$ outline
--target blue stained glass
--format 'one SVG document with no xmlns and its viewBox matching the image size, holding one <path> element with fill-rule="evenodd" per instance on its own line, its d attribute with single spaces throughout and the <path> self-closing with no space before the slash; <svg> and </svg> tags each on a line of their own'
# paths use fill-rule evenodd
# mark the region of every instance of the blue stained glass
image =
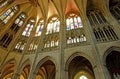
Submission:
<svg viewBox="0 0 120 79">
<path fill-rule="evenodd" d="M 70 26 L 66 28 L 68 29 L 66 30 L 70 30 Z"/>
<path fill-rule="evenodd" d="M 42 28 L 41 28 L 38 30 L 42 32 Z"/>
<path fill-rule="evenodd" d="M 3 16 L 7 16 L 7 13 L 4 13 Z"/>
</svg>

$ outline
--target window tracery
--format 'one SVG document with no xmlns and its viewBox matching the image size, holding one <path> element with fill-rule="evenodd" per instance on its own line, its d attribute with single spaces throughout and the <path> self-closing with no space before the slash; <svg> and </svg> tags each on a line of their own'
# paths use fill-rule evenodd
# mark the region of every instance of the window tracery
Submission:
<svg viewBox="0 0 120 79">
<path fill-rule="evenodd" d="M 51 33 L 59 32 L 60 26 L 60 22 L 58 18 L 57 17 L 53 17 L 50 21 L 47 26 L 47 29 L 46 34 L 53 34 Z"/>
<path fill-rule="evenodd" d="M 27 24 L 22 34 L 24 36 L 25 36 L 29 37 L 34 26 L 35 22 L 35 20 L 31 19 L 30 19 Z"/>
<path fill-rule="evenodd" d="M 59 34 L 60 26 L 60 22 L 58 18 L 56 17 L 52 17 L 49 22 L 47 26 L 46 33 L 46 34 L 44 38 L 44 48 L 54 48 L 58 46 L 59 44 Z"/>
<path fill-rule="evenodd" d="M 1 8 L 7 5 L 8 4 L 12 3 L 14 0 L 1 0 L 0 3 L 0 8 Z"/>
<path fill-rule="evenodd" d="M 19 10 L 19 7 L 18 6 L 14 6 L 10 8 L 5 12 L 1 15 L 0 14 L 0 19 L 5 25 Z"/>
<path fill-rule="evenodd" d="M 81 43 L 87 41 L 86 38 L 85 33 L 83 33 L 84 29 L 83 31 L 83 26 L 80 16 L 77 15 L 73 13 L 69 14 L 69 15 L 66 20 L 66 24 L 67 36 L 67 44 L 70 44 L 68 45 L 73 44 Z"/>
<path fill-rule="evenodd" d="M 37 39 L 33 39 L 29 46 L 29 47 L 28 51 L 32 51 L 37 50 L 38 46 L 38 40 Z"/>
<path fill-rule="evenodd" d="M 107 22 L 105 18 L 101 12 L 97 10 L 90 10 L 92 11 L 88 11 L 88 18 L 91 24 L 92 25 L 96 27 L 98 24 L 105 24 Z"/>
<path fill-rule="evenodd" d="M 113 40 L 117 40 L 118 38 L 117 34 L 115 32 L 113 27 L 109 24 L 108 23 L 107 21 L 101 12 L 97 10 L 91 10 L 87 12 L 87 15 L 90 23 L 93 29 L 93 31 L 97 41 L 100 42 L 108 41 Z"/>
<path fill-rule="evenodd" d="M 10 28 L 12 30 L 16 33 L 23 24 L 26 18 L 26 15 L 23 13 L 22 13 L 17 17 L 19 18 L 16 18 L 15 22 L 13 24 Z"/>
<path fill-rule="evenodd" d="M 40 36 L 42 32 L 44 25 L 44 21 L 42 19 L 37 26 L 37 27 L 36 31 L 35 36 Z"/>
<path fill-rule="evenodd" d="M 7 33 L 1 38 L 0 43 L 0 45 L 6 48 L 7 48 L 11 41 L 12 41 L 13 37 L 13 35 L 11 35 L 8 33 Z"/>
<path fill-rule="evenodd" d="M 1 45 L 2 46 L 6 48 L 7 48 L 10 43 L 17 32 L 19 29 L 21 25 L 22 27 L 23 22 L 25 18 L 25 16 L 22 12 L 17 19 L 16 17 L 16 19 L 15 22 L 11 25 L 10 30 L 9 28 L 6 34 L 5 32 L 5 34 L 1 39 L 0 41 Z"/>
<path fill-rule="evenodd" d="M 26 42 L 23 40 L 22 40 L 18 42 L 15 47 L 15 50 L 18 50 L 18 52 L 22 52 L 24 49 L 26 45 Z"/>
<path fill-rule="evenodd" d="M 119 1 L 116 5 L 112 6 L 110 6 L 110 11 L 112 14 L 118 21 L 120 24 L 120 3 Z"/>
<path fill-rule="evenodd" d="M 67 30 L 77 29 L 78 28 L 82 28 L 83 27 L 82 22 L 80 17 L 72 13 L 68 16 L 70 17 L 67 17 L 66 22 Z"/>
</svg>

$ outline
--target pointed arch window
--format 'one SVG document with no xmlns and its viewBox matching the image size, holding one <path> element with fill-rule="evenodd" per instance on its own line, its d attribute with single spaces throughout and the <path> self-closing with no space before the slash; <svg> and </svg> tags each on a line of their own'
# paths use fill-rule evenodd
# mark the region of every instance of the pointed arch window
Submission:
<svg viewBox="0 0 120 79">
<path fill-rule="evenodd" d="M 27 24 L 22 34 L 24 36 L 25 36 L 29 37 L 34 26 L 35 22 L 35 20 L 31 19 L 30 19 Z"/>
<path fill-rule="evenodd" d="M 79 16 L 72 13 L 67 17 L 66 22 L 66 26 L 67 26 L 66 30 L 70 30 L 74 29 L 81 28 L 83 27 L 81 19 Z"/>
<path fill-rule="evenodd" d="M 15 24 L 19 25 L 17 26 L 22 26 L 23 23 L 25 18 L 26 18 L 26 15 L 23 13 L 21 13 L 19 17 L 15 20 Z"/>
<path fill-rule="evenodd" d="M 10 8 L 5 12 L 1 15 L 0 16 L 0 20 L 5 24 L 16 14 L 19 10 L 18 6 L 14 6 Z"/>
<path fill-rule="evenodd" d="M 91 25 L 93 29 L 94 34 L 97 41 L 101 42 L 113 40 L 117 40 L 118 38 L 118 37 L 115 31 L 114 32 L 114 27 L 108 23 L 104 16 L 103 15 L 99 10 L 89 10 L 91 11 L 87 11 L 87 15 Z"/>
<path fill-rule="evenodd" d="M 59 32 L 60 28 L 60 22 L 58 18 L 57 17 L 53 17 L 49 22 L 47 26 L 47 29 L 46 34 L 51 34 L 57 32 Z"/>
<path fill-rule="evenodd" d="M 26 45 L 27 44 L 23 41 L 21 41 L 17 43 L 15 47 L 15 49 L 19 50 L 21 53 L 23 51 Z"/>
<path fill-rule="evenodd" d="M 14 36 L 8 33 L 6 33 L 2 38 L 0 41 L 0 45 L 6 48 L 7 48 L 11 41 L 12 41 L 13 37 Z"/>
<path fill-rule="evenodd" d="M 96 10 L 90 10 L 92 11 L 88 11 L 87 16 L 88 14 L 88 18 L 92 26 L 93 24 L 94 26 L 99 24 L 103 24 L 107 22 L 105 18 L 101 12 Z"/>
<path fill-rule="evenodd" d="M 38 41 L 36 40 L 34 40 L 30 45 L 28 50 L 30 51 L 35 50 L 37 50 L 38 46 Z"/>
<path fill-rule="evenodd" d="M 0 0 L 0 8 L 4 6 L 13 2 L 15 0 Z"/>
<path fill-rule="evenodd" d="M 73 13 L 71 13 L 71 15 L 70 13 L 68 17 L 67 15 L 66 22 L 66 27 L 67 33 L 66 31 L 67 35 L 66 36 L 67 40 L 66 41 L 68 45 L 73 44 L 82 43 L 87 41 L 86 38 L 84 31 L 83 33 L 84 29 L 83 31 L 83 26 L 80 16 L 77 15 Z"/>
<path fill-rule="evenodd" d="M 47 49 L 56 49 L 58 47 L 59 43 L 59 36 L 60 26 L 60 22 L 58 17 L 54 17 L 50 18 L 50 19 L 47 26 L 45 38 L 44 36 L 44 48 Z"/>
<path fill-rule="evenodd" d="M 27 16 L 23 13 L 21 13 L 18 17 L 10 28 L 12 30 L 16 33 L 23 24 L 26 17 Z"/>
<path fill-rule="evenodd" d="M 1 38 L 0 42 L 1 46 L 2 46 L 6 48 L 7 48 L 8 44 L 9 45 L 17 31 L 19 30 L 20 26 L 22 26 L 23 22 L 23 19 L 25 19 L 25 15 L 23 14 L 21 14 L 15 21 L 10 28 L 10 30 L 9 28 L 6 34 L 5 32 L 5 35 Z"/>
<path fill-rule="evenodd" d="M 35 36 L 40 36 L 42 32 L 44 25 L 44 20 L 41 20 L 38 25 L 36 31 Z"/>
</svg>

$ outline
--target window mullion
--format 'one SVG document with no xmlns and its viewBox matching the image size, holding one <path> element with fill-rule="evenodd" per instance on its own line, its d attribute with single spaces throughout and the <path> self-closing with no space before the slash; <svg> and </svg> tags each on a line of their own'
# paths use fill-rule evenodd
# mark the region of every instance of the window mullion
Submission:
<svg viewBox="0 0 120 79">
<path fill-rule="evenodd" d="M 96 15 L 97 13 L 94 12 L 94 16 L 96 20 L 96 21 L 99 25 L 100 23 Z"/>
</svg>

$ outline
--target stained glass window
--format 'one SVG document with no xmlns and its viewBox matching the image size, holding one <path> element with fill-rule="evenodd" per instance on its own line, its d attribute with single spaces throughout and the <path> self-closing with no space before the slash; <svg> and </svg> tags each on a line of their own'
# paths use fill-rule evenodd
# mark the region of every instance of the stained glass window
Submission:
<svg viewBox="0 0 120 79">
<path fill-rule="evenodd" d="M 26 17 L 24 13 L 23 13 L 15 20 L 15 24 L 19 25 L 17 26 L 22 26 L 22 25 L 24 22 L 23 21 Z"/>
<path fill-rule="evenodd" d="M 66 30 L 70 30 L 80 28 L 84 27 L 83 26 L 81 20 L 82 19 L 78 16 L 72 13 L 73 14 L 70 14 L 66 20 L 66 24 L 67 28 Z"/>
<path fill-rule="evenodd" d="M 30 19 L 26 26 L 22 34 L 24 36 L 28 36 L 26 37 L 30 36 L 32 30 L 34 26 L 35 20 L 31 19 L 31 21 Z"/>
<path fill-rule="evenodd" d="M 14 6 L 12 7 L 5 12 L 1 15 L 0 16 L 0 21 L 1 19 L 4 24 L 6 24 L 10 19 L 11 18 L 18 12 L 18 6 Z"/>
<path fill-rule="evenodd" d="M 57 17 L 53 17 L 50 21 L 47 26 L 47 29 L 46 34 L 51 34 L 52 33 L 59 32 L 60 26 L 60 22 L 58 18 Z"/>
<path fill-rule="evenodd" d="M 12 0 L 0 0 L 0 8 L 6 5 L 11 3 L 12 2 L 14 1 Z"/>
<path fill-rule="evenodd" d="M 40 36 L 42 32 L 44 26 L 44 22 L 45 21 L 41 20 L 38 25 L 36 31 L 35 36 Z"/>
<path fill-rule="evenodd" d="M 38 44 L 32 43 L 31 42 L 29 49 L 27 50 L 36 50 L 38 46 Z"/>
<path fill-rule="evenodd" d="M 26 43 L 25 44 L 22 40 L 22 42 L 18 42 L 15 47 L 15 49 L 17 49 L 21 51 L 24 50 Z"/>
</svg>

